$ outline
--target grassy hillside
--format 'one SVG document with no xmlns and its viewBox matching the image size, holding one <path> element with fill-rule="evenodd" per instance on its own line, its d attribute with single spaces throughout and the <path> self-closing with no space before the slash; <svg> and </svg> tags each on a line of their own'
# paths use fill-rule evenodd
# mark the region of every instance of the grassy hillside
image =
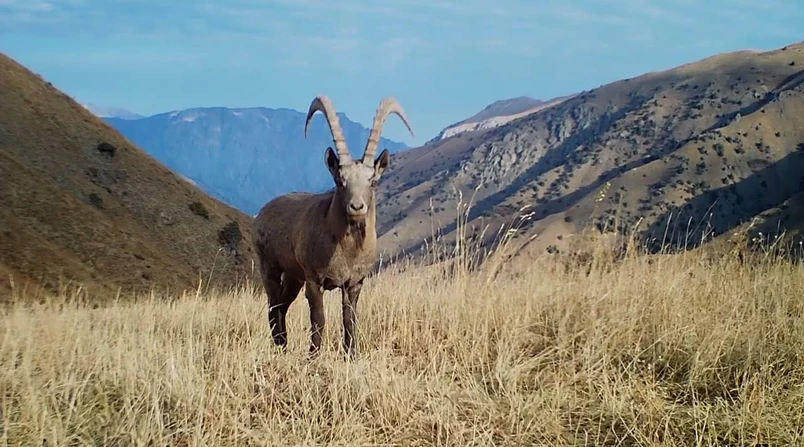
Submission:
<svg viewBox="0 0 804 447">
<path fill-rule="evenodd" d="M 432 233 L 432 225 L 442 226 L 447 234 L 454 237 L 457 191 L 466 200 L 476 192 L 469 224 L 481 229 L 490 224 L 492 230 L 508 222 L 525 206 L 534 214 L 519 241 L 530 241 L 527 249 L 539 252 L 566 247 L 581 227 L 593 226 L 629 231 L 639 222 L 643 237 L 656 239 L 656 247 L 666 243 L 695 245 L 704 235 L 717 236 L 762 213 L 786 206 L 775 213 L 786 229 L 801 226 L 785 204 L 804 190 L 804 43 L 765 52 L 744 51 L 722 54 L 661 72 L 649 73 L 583 92 L 557 104 L 485 132 L 471 132 L 399 154 L 392 159 L 392 166 L 382 183 L 380 197 L 381 246 L 393 253 L 414 249 Z"/>
<path fill-rule="evenodd" d="M 566 270 L 544 255 L 515 275 L 505 271 L 494 278 L 485 273 L 448 275 L 438 269 L 389 272 L 367 281 L 360 304 L 360 358 L 348 363 L 340 353 L 340 301 L 336 292 L 328 292 L 325 343 L 318 359 L 308 359 L 309 318 L 305 300 L 298 300 L 288 312 L 289 351 L 283 355 L 273 348 L 265 318 L 265 303 L 260 291 L 119 303 L 97 309 L 70 300 L 0 309 L 0 423 L 0 442 L 9 445 L 326 445 L 613 445 L 644 446 L 801 445 L 803 441 L 804 321 L 800 291 L 804 285 L 804 267 L 772 261 L 744 266 L 724 257 L 711 262 L 690 254 L 655 257 L 635 256 L 613 265 L 606 257 L 595 258 L 590 270 L 575 265 Z"/>
<path fill-rule="evenodd" d="M 118 291 L 141 291 L 164 288 L 194 288 L 201 277 L 217 285 L 229 285 L 251 273 L 252 257 L 250 243 L 240 242 L 233 251 L 237 225 L 244 241 L 250 240 L 250 217 L 209 197 L 140 150 L 79 104 L 38 76 L 0 53 L 0 223 L 0 295 L 6 296 L 10 288 L 40 287 L 56 291 L 65 281 L 77 281 L 99 291 L 97 297 Z"/>
</svg>

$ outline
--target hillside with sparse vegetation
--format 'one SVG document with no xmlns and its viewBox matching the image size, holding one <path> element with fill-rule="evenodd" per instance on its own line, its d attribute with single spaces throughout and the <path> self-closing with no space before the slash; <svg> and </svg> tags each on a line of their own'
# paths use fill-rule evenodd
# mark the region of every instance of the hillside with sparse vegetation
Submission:
<svg viewBox="0 0 804 447">
<path fill-rule="evenodd" d="M 526 252 L 561 251 L 583 227 L 628 233 L 638 226 L 638 233 L 656 247 L 691 247 L 757 219 L 752 231 L 799 231 L 803 223 L 793 205 L 804 190 L 804 46 L 799 43 L 770 51 L 743 51 L 721 54 L 664 71 L 648 73 L 585 91 L 546 108 L 486 131 L 467 132 L 395 155 L 380 188 L 379 201 L 381 245 L 391 255 L 415 250 L 440 227 L 445 238 L 454 238 L 456 207 L 459 197 L 473 203 L 467 228 L 486 231 L 483 236 L 489 243 L 496 233 L 495 229 L 507 224 L 519 213 L 531 213 L 517 237 Z"/>
<path fill-rule="evenodd" d="M 231 286 L 252 275 L 251 218 L 207 195 L 146 154 L 78 103 L 43 79 L 4 55 L 0 54 L 0 218 L 0 296 L 7 296 L 11 289 L 26 289 L 34 296 L 40 287 L 55 293 L 64 285 L 75 282 L 97 291 L 96 299 L 113 296 L 117 293 L 193 289 L 203 280 L 205 286 Z"/>
</svg>

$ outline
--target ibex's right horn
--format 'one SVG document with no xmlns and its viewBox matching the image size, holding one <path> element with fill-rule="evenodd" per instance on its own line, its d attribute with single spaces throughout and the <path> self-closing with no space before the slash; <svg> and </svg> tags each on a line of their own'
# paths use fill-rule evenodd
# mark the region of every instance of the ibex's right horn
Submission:
<svg viewBox="0 0 804 447">
<path fill-rule="evenodd" d="M 305 127 L 305 139 L 308 134 L 308 128 L 312 117 L 316 111 L 322 112 L 326 119 L 333 137 L 334 144 L 339 157 L 340 164 L 348 164 L 352 163 L 352 158 L 350 154 L 334 107 L 330 99 L 325 95 L 318 95 L 310 104 L 306 118 Z"/>
</svg>

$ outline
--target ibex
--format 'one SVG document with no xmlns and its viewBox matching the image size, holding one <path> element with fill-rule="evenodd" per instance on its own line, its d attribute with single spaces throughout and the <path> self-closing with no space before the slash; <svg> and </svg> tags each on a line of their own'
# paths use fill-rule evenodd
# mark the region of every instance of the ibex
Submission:
<svg viewBox="0 0 804 447">
<path fill-rule="evenodd" d="M 412 136 L 413 132 L 403 109 L 394 98 L 384 98 L 377 109 L 362 159 L 352 160 L 332 102 L 322 94 L 312 101 L 307 114 L 304 131 L 306 138 L 311 119 L 317 111 L 323 112 L 329 126 L 337 153 L 329 146 L 325 152 L 325 163 L 335 183 L 335 189 L 323 193 L 295 192 L 274 198 L 263 207 L 256 217 L 253 231 L 263 284 L 268 298 L 268 317 L 274 343 L 283 349 L 287 347 L 286 313 L 304 285 L 310 311 L 311 331 L 310 353 L 316 353 L 320 348 L 325 321 L 322 296 L 325 290 L 341 289 L 344 334 L 343 347 L 350 357 L 356 357 L 356 308 L 364 280 L 375 264 L 377 243 L 375 189 L 382 174 L 389 166 L 390 155 L 387 149 L 374 158 L 384 124 L 391 113 L 399 116 Z"/>
</svg>

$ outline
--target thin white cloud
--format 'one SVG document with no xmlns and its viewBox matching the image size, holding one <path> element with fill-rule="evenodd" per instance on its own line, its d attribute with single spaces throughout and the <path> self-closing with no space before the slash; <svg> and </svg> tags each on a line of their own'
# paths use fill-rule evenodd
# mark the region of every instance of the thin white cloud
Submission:
<svg viewBox="0 0 804 447">
<path fill-rule="evenodd" d="M 594 48 L 607 50 L 627 41 L 629 45 L 661 45 L 668 29 L 689 30 L 701 27 L 720 28 L 739 20 L 743 26 L 765 26 L 756 15 L 775 11 L 766 9 L 769 1 L 787 9 L 794 15 L 803 9 L 800 5 L 781 4 L 781 0 L 752 1 L 736 0 L 728 11 L 691 0 L 615 0 L 567 2 L 560 0 L 386 0 L 379 2 L 356 0 L 232 0 L 228 3 L 205 0 L 190 4 L 144 1 L 134 10 L 132 1 L 44 0 L 0 0 L 0 33 L 26 32 L 31 35 L 76 36 L 144 40 L 161 42 L 153 46 L 154 57 L 139 53 L 106 54 L 119 64 L 125 58 L 155 64 L 164 59 L 161 41 L 173 41 L 178 47 L 192 41 L 198 45 L 227 45 L 234 49 L 223 56 L 234 66 L 245 66 L 254 62 L 249 52 L 271 53 L 277 65 L 288 67 L 324 66 L 347 73 L 361 71 L 388 72 L 408 64 L 422 65 L 436 60 L 445 53 L 472 50 L 494 56 L 505 54 L 534 59 L 553 51 L 560 44 L 562 51 L 590 51 Z M 763 31 L 766 35 L 794 36 L 796 30 L 775 26 Z"/>
<path fill-rule="evenodd" d="M 594 23 L 601 24 L 622 25 L 628 23 L 629 19 L 621 15 L 617 15 L 608 13 L 598 13 L 564 3 L 547 6 L 535 12 L 543 17 L 548 17 L 552 19 L 567 20 L 572 23 L 581 24 L 589 24 Z"/>
<path fill-rule="evenodd" d="M 623 12 L 636 15 L 638 20 L 643 20 L 658 21 L 664 25 L 691 25 L 696 23 L 701 18 L 691 13 L 693 9 L 692 5 L 685 0 L 667 0 L 661 3 L 654 0 L 619 0 L 619 4 Z"/>
<path fill-rule="evenodd" d="M 25 11 L 48 12 L 53 9 L 53 4 L 42 0 L 0 0 L 0 7 L 1 7 L 15 11 Z"/>
<path fill-rule="evenodd" d="M 536 57 L 549 49 L 556 38 L 581 39 L 572 26 L 589 24 L 620 25 L 627 23 L 626 18 L 612 14 L 599 14 L 561 4 L 534 7 L 522 2 L 523 7 L 509 3 L 507 8 L 488 0 L 441 1 L 423 0 L 390 0 L 380 3 L 350 1 L 332 2 L 320 0 L 273 0 L 268 3 L 243 2 L 226 5 L 200 4 L 200 11 L 233 20 L 232 28 L 250 28 L 254 23 L 271 24 L 265 27 L 277 42 L 282 42 L 287 66 L 306 66 L 326 60 L 331 68 L 352 73 L 364 70 L 393 70 L 407 62 L 426 60 L 424 54 L 469 49 L 517 55 L 523 57 Z M 281 24 L 272 23 L 273 12 L 267 5 L 281 5 L 309 21 L 310 26 L 293 28 L 285 22 Z M 331 26 L 315 26 L 325 17 L 344 25 L 333 30 Z M 567 24 L 563 30 L 554 26 L 557 21 Z"/>
</svg>

